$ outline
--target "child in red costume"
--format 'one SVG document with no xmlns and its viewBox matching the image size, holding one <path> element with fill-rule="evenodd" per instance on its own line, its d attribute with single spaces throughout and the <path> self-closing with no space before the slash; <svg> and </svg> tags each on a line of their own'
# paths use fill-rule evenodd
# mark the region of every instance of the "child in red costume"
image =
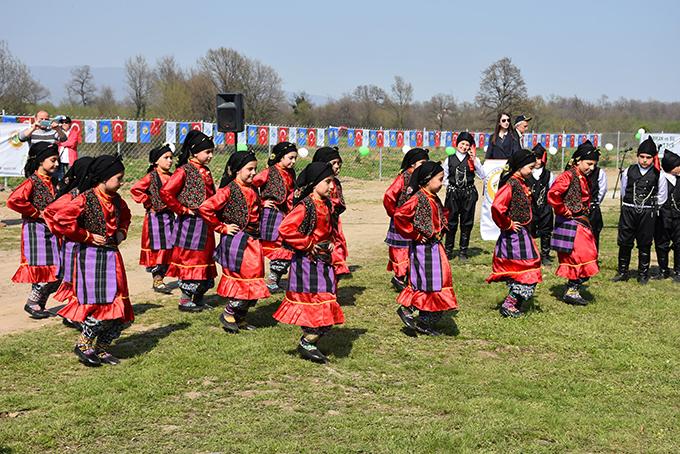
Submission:
<svg viewBox="0 0 680 454">
<path fill-rule="evenodd" d="M 166 144 L 150 151 L 149 160 L 150 165 L 145 176 L 135 183 L 130 190 L 134 201 L 143 205 L 146 211 L 142 227 L 140 259 L 139 263 L 146 267 L 146 271 L 152 274 L 153 282 L 152 287 L 155 292 L 166 294 L 170 294 L 171 290 L 163 281 L 171 260 L 173 249 L 173 233 L 175 221 L 175 215 L 160 198 L 160 191 L 163 185 L 170 179 L 173 160 L 174 145 Z"/>
<path fill-rule="evenodd" d="M 263 202 L 263 208 L 260 223 L 260 237 L 265 256 L 270 260 L 270 272 L 266 282 L 271 293 L 281 291 L 279 284 L 283 275 L 287 273 L 292 255 L 290 249 L 284 248 L 278 230 L 283 218 L 291 210 L 295 179 L 294 166 L 298 155 L 296 145 L 289 142 L 279 142 L 273 149 L 268 160 L 268 167 L 256 175 L 252 184 L 259 189 L 261 198 Z"/>
<path fill-rule="evenodd" d="M 429 159 L 429 151 L 421 148 L 413 148 L 406 153 L 402 161 L 400 172 L 386 191 L 383 198 L 383 205 L 390 220 L 389 228 L 385 241 L 388 245 L 389 259 L 386 271 L 393 271 L 394 275 L 391 282 L 398 291 L 403 290 L 407 283 L 407 275 L 409 267 L 409 240 L 401 236 L 395 229 L 393 217 L 396 211 L 408 198 L 406 193 L 413 171 L 421 164 Z"/>
<path fill-rule="evenodd" d="M 331 329 L 332 325 L 344 323 L 344 315 L 336 299 L 336 279 L 332 262 L 332 254 L 334 247 L 332 207 L 329 199 L 333 184 L 334 174 L 331 166 L 327 163 L 313 162 L 307 166 L 297 179 L 297 187 L 294 208 L 283 220 L 279 228 L 280 234 L 285 243 L 295 250 L 291 263 L 288 287 L 283 301 L 273 316 L 278 322 L 301 326 L 303 333 L 297 348 L 303 358 L 316 362 L 323 363 L 327 362 L 326 356 L 318 349 L 317 344 L 320 338 Z"/>
<path fill-rule="evenodd" d="M 118 246 L 126 238 L 131 219 L 130 209 L 117 192 L 121 186 L 124 176 L 124 165 L 118 156 L 104 155 L 96 158 L 88 168 L 88 174 L 81 184 L 80 193 L 72 202 L 59 209 L 54 216 L 55 223 L 60 225 L 59 229 L 66 238 L 79 244 L 75 254 L 73 276 L 73 292 L 65 307 L 59 311 L 59 315 L 82 325 L 82 333 L 73 351 L 81 362 L 88 366 L 97 366 L 101 364 L 117 365 L 120 361 L 108 352 L 109 345 L 119 337 L 124 326 L 134 320 L 133 308 L 130 302 L 124 264 Z"/>
<path fill-rule="evenodd" d="M 528 186 L 525 179 L 530 176 L 536 163 L 536 157 L 531 151 L 523 149 L 514 153 L 509 159 L 499 181 L 499 188 L 491 208 L 492 218 L 501 231 L 494 250 L 491 275 L 487 278 L 487 282 L 506 282 L 509 291 L 500 308 L 500 313 L 505 317 L 517 317 L 521 315 L 521 305 L 533 296 L 537 283 L 542 282 L 541 265 L 541 258 L 530 232 L 533 219 L 531 190 Z"/>
<path fill-rule="evenodd" d="M 228 160 L 227 169 L 216 194 L 204 202 L 199 208 L 199 213 L 212 228 L 222 236 L 215 252 L 215 258 L 222 267 L 222 277 L 217 289 L 219 295 L 227 298 L 227 304 L 219 319 L 227 332 L 237 333 L 241 330 L 251 330 L 255 328 L 246 322 L 246 316 L 249 308 L 255 305 L 258 299 L 267 298 L 270 294 L 264 280 L 264 257 L 262 247 L 258 238 L 259 220 L 261 205 L 259 197 L 252 183 L 257 167 L 257 160 L 254 153 L 237 151 L 232 154 Z"/>
<path fill-rule="evenodd" d="M 53 186 L 52 177 L 58 166 L 58 145 L 45 142 L 38 142 L 31 145 L 24 171 L 26 178 L 8 197 L 7 207 L 22 215 L 21 257 L 20 267 L 11 279 L 16 283 L 32 283 L 31 292 L 23 309 L 34 319 L 43 319 L 49 317 L 50 313 L 44 309 L 49 295 L 57 289 L 60 281 L 58 277 L 60 261 L 60 253 L 57 237 L 48 229 L 42 213 L 55 198 L 55 190 Z"/>
<path fill-rule="evenodd" d="M 206 308 L 203 302 L 203 295 L 214 286 L 214 279 L 217 274 L 213 256 L 215 245 L 214 232 L 198 213 L 199 206 L 207 199 L 215 194 L 215 187 L 210 169 L 206 166 L 213 158 L 214 144 L 211 138 L 199 131 L 193 130 L 187 134 L 182 147 L 175 172 L 160 190 L 160 197 L 163 203 L 178 216 L 174 230 L 174 247 L 166 276 L 178 277 L 181 293 L 178 309 L 185 312 L 198 312 Z"/>
<path fill-rule="evenodd" d="M 449 263 L 441 241 L 446 229 L 447 221 L 443 206 L 437 194 L 443 185 L 444 171 L 439 163 L 426 161 L 413 172 L 407 189 L 408 198 L 394 213 L 394 224 L 397 233 L 411 241 L 408 251 L 410 267 L 407 285 L 398 296 L 397 301 L 400 305 L 397 312 L 404 324 L 409 328 L 426 335 L 440 335 L 435 326 L 445 311 L 458 309 L 456 296 L 452 286 L 452 277 Z M 418 318 L 414 314 L 416 309 L 419 313 Z"/>
</svg>

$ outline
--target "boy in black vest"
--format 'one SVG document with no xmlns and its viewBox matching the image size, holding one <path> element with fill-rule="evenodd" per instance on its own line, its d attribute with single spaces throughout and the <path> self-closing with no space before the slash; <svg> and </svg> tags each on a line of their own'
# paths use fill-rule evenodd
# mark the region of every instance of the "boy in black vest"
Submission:
<svg viewBox="0 0 680 454">
<path fill-rule="evenodd" d="M 666 149 L 662 161 L 667 191 L 667 202 L 661 206 L 654 236 L 655 247 L 660 273 L 653 278 L 660 279 L 665 279 L 672 276 L 674 282 L 680 282 L 680 185 L 676 179 L 680 174 L 680 156 Z M 672 248 L 674 255 L 674 264 L 672 274 L 669 267 L 669 254 Z"/>
<path fill-rule="evenodd" d="M 532 209 L 533 217 L 531 229 L 532 235 L 536 238 L 540 238 L 540 249 L 541 261 L 543 265 L 549 265 L 552 261 L 550 254 L 550 243 L 554 226 L 554 216 L 552 207 L 547 202 L 547 194 L 550 187 L 554 181 L 554 177 L 550 171 L 545 168 L 547 160 L 547 151 L 541 144 L 537 144 L 532 150 L 537 161 L 532 173 L 525 180 L 532 193 Z"/>
<path fill-rule="evenodd" d="M 666 189 L 665 178 L 662 178 L 658 157 L 658 149 L 650 136 L 639 145 L 637 153 L 638 163 L 630 166 L 621 176 L 621 185 L 622 203 L 619 221 L 617 242 L 619 246 L 618 267 L 618 274 L 613 278 L 614 282 L 625 281 L 629 279 L 629 267 L 633 245 L 636 241 L 639 252 L 638 261 L 638 283 L 645 285 L 649 279 L 649 270 L 651 255 L 651 247 L 653 239 L 658 207 L 664 204 L 666 200 Z"/>
<path fill-rule="evenodd" d="M 591 197 L 591 204 L 588 216 L 591 226 L 596 246 L 599 252 L 599 240 L 601 232 L 603 228 L 603 220 L 600 206 L 606 196 L 607 190 L 607 180 L 605 171 L 603 169 L 596 165 L 592 173 L 591 173 L 586 177 L 590 191 Z"/>
<path fill-rule="evenodd" d="M 448 259 L 452 259 L 456 232 L 459 225 L 461 230 L 459 259 L 465 261 L 468 257 L 468 249 L 470 237 L 474 222 L 474 217 L 478 193 L 474 183 L 475 173 L 481 180 L 486 177 L 481 163 L 475 152 L 475 142 L 473 136 L 465 130 L 457 136 L 456 144 L 457 152 L 447 157 L 442 166 L 444 170 L 444 184 L 447 188 L 445 203 L 446 208 L 449 212 L 448 219 L 448 230 L 445 243 L 445 251 Z"/>
</svg>

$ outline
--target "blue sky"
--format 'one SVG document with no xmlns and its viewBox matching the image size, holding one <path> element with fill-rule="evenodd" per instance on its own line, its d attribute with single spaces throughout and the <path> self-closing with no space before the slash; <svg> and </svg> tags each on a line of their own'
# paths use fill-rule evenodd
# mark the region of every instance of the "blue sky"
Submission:
<svg viewBox="0 0 680 454">
<path fill-rule="evenodd" d="M 483 69 L 494 61 L 507 55 L 520 67 L 531 95 L 576 95 L 593 101 L 601 96 L 680 101 L 680 1 L 574 1 L 566 2 L 492 1 L 480 2 L 410 1 L 347 1 L 330 3 L 306 1 L 129 1 L 87 2 L 78 0 L 59 3 L 35 3 L 9 2 L 2 5 L 3 24 L 0 30 L 0 39 L 7 41 L 12 52 L 37 71 L 41 80 L 49 76 L 51 67 L 67 67 L 88 64 L 94 67 L 122 68 L 127 57 L 142 53 L 151 62 L 171 53 L 181 65 L 189 67 L 210 48 L 228 46 L 274 67 L 282 77 L 286 92 L 305 91 L 313 95 L 337 97 L 361 84 L 374 84 L 388 88 L 396 74 L 413 83 L 416 99 L 423 100 L 436 93 L 448 93 L 460 100 L 473 101 Z"/>
</svg>

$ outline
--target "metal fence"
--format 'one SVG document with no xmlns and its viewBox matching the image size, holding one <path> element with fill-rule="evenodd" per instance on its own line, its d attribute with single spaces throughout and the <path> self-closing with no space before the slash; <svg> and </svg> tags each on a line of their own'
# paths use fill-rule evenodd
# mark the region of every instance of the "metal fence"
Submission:
<svg viewBox="0 0 680 454">
<path fill-rule="evenodd" d="M 372 180 L 391 179 L 398 173 L 403 154 L 402 147 L 375 147 L 367 148 L 348 145 L 347 128 L 339 128 L 339 141 L 338 145 L 343 161 L 341 176 L 363 180 Z M 126 180 L 135 181 L 143 176 L 148 166 L 148 154 L 151 149 L 165 143 L 165 126 L 160 134 L 151 136 L 149 143 L 114 142 L 110 143 L 81 143 L 78 147 L 79 156 L 94 156 L 105 154 L 120 153 L 123 157 L 126 167 Z M 635 132 L 603 132 L 600 147 L 602 151 L 601 163 L 602 167 L 616 167 L 620 157 L 620 150 L 630 146 L 635 148 L 638 142 L 635 138 Z M 229 153 L 235 149 L 235 145 L 217 145 L 214 158 L 209 167 L 218 181 L 224 170 Z M 554 156 L 549 156 L 548 167 L 552 170 L 563 169 L 574 149 L 570 148 L 560 148 Z M 263 169 L 273 145 L 247 145 L 248 149 L 254 151 L 258 157 L 259 169 Z M 429 147 L 431 159 L 442 161 L 448 156 L 445 147 Z M 307 156 L 299 156 L 296 168 L 301 169 L 311 161 L 315 148 L 309 148 Z M 635 153 L 629 153 L 625 164 L 632 163 Z M 608 152 L 603 146 L 610 142 L 614 148 Z M 484 152 L 480 149 L 477 154 L 483 159 Z M 327 126 L 309 126 L 309 128 L 327 128 Z M 93 119 L 98 120 L 108 120 L 109 118 Z M 180 145 L 176 144 L 179 151 Z M 357 126 L 356 129 L 364 129 Z"/>
</svg>

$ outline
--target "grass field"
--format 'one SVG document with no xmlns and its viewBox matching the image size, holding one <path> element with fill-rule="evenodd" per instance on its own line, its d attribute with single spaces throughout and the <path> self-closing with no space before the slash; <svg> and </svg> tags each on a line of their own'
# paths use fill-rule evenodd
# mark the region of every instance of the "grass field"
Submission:
<svg viewBox="0 0 680 454">
<path fill-rule="evenodd" d="M 340 281 L 339 298 L 348 321 L 321 341 L 321 348 L 328 353 L 331 363 L 324 367 L 300 360 L 294 350 L 300 332 L 294 327 L 276 324 L 271 317 L 280 298 L 262 301 L 250 314 L 257 331 L 234 336 L 223 333 L 217 320 L 219 309 L 194 315 L 180 314 L 174 302 L 136 301 L 137 321 L 116 344 L 113 353 L 124 359 L 120 366 L 89 369 L 78 364 L 71 352 L 77 333 L 58 326 L 0 338 L 0 453 L 47 452 L 443 452 L 679 452 L 680 448 L 680 312 L 679 285 L 669 281 L 653 282 L 641 289 L 634 280 L 617 286 L 609 281 L 615 266 L 615 228 L 603 231 L 603 272 L 591 281 L 589 292 L 595 302 L 582 309 L 558 302 L 563 283 L 548 269 L 527 316 L 517 320 L 501 319 L 496 308 L 506 291 L 501 284 L 487 285 L 484 280 L 490 270 L 492 244 L 473 239 L 474 257 L 465 265 L 452 261 L 454 284 L 462 310 L 442 325 L 447 336 L 412 338 L 403 333 L 395 311 L 395 293 L 387 284 L 384 245 L 376 245 L 374 253 L 352 261 L 359 266 L 352 279 Z M 615 212 L 604 213 L 606 226 L 616 225 Z"/>
</svg>

